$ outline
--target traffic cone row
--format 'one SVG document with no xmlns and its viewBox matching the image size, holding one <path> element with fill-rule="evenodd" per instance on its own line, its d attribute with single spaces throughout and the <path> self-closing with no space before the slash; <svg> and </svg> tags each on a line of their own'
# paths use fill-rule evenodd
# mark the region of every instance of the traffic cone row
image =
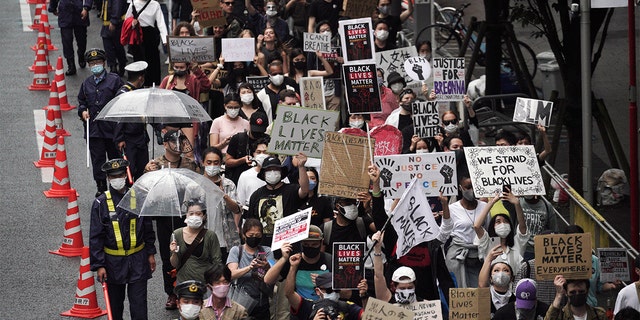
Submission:
<svg viewBox="0 0 640 320">
<path fill-rule="evenodd" d="M 66 77 L 65 79 L 63 60 L 61 56 L 58 56 L 54 78 L 55 83 L 57 84 L 60 109 L 63 111 L 68 111 L 76 108 L 76 106 L 71 105 L 68 101 L 67 97 L 66 86 Z"/>
<path fill-rule="evenodd" d="M 95 287 L 95 282 L 93 277 L 93 273 L 90 269 L 90 264 L 89 247 L 82 247 L 82 256 L 79 270 L 79 274 L 75 296 L 75 301 L 73 307 L 69 310 L 61 313 L 62 316 L 85 318 L 96 318 L 107 314 L 107 311 L 100 308 L 97 303 L 97 299 Z"/>
<path fill-rule="evenodd" d="M 54 167 L 55 163 L 57 145 L 56 136 L 55 118 L 54 111 L 50 108 L 47 112 L 47 117 L 45 129 L 44 134 L 44 140 L 42 148 L 40 160 L 34 162 L 35 167 L 39 168 L 46 167 Z"/>
<path fill-rule="evenodd" d="M 71 188 L 67 163 L 66 151 L 64 145 L 64 137 L 59 135 L 57 147 L 53 178 L 50 189 L 43 192 L 47 198 L 68 198 L 72 194 L 77 195 L 76 190 Z"/>
</svg>

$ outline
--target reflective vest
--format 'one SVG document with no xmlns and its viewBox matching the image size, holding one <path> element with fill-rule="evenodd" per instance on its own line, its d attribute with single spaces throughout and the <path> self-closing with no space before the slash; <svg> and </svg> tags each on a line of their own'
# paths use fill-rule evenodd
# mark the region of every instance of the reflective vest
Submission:
<svg viewBox="0 0 640 320">
<path fill-rule="evenodd" d="M 112 222 L 117 249 L 113 249 L 105 247 L 104 248 L 105 253 L 114 256 L 128 256 L 136 253 L 142 250 L 145 246 L 144 242 L 137 246 L 136 227 L 137 219 L 130 219 L 130 227 L 129 234 L 130 240 L 130 249 L 126 250 L 124 248 L 121 231 L 118 220 L 116 219 L 110 222 Z M 115 214 L 116 209 L 109 190 L 105 192 L 108 209 L 111 217 Z M 130 205 L 131 209 L 135 209 L 136 205 L 135 190 L 131 189 Z"/>
</svg>

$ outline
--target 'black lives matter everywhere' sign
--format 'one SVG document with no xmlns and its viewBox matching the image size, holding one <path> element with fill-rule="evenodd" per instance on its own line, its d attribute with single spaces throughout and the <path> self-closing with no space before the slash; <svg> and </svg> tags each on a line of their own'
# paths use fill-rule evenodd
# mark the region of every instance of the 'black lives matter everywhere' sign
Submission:
<svg viewBox="0 0 640 320">
<path fill-rule="evenodd" d="M 561 274 L 567 279 L 587 279 L 591 278 L 592 272 L 592 257 L 591 235 L 587 233 L 580 234 L 560 234 L 538 235 L 534 237 L 536 279 L 553 280 L 557 274 Z"/>
</svg>

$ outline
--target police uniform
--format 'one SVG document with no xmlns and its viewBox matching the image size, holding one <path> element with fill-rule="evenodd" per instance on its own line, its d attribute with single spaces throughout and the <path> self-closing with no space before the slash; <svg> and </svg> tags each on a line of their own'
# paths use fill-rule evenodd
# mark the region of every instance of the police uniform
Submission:
<svg viewBox="0 0 640 320">
<path fill-rule="evenodd" d="M 119 154 L 113 140 L 114 123 L 109 121 L 95 121 L 96 117 L 106 104 L 112 99 L 123 84 L 123 82 L 117 74 L 111 73 L 105 71 L 97 77 L 92 75 L 85 79 L 80 88 L 78 95 L 78 114 L 81 120 L 83 111 L 88 111 L 90 116 L 89 119 L 90 124 L 89 133 L 89 137 L 86 136 L 86 121 L 82 120 L 85 128 L 84 132 L 85 138 L 89 140 L 89 145 L 92 163 L 93 172 L 93 176 L 98 188 L 98 194 L 103 191 L 107 191 L 105 179 L 106 175 L 99 167 L 107 161 L 107 155 L 109 159 L 119 158 Z M 104 50 L 94 48 L 89 50 L 85 55 L 85 59 L 87 62 L 95 60 L 106 60 Z"/>
<path fill-rule="evenodd" d="M 200 301 L 201 308 L 203 303 L 202 301 L 207 290 L 205 283 L 195 280 L 188 280 L 177 284 L 174 291 L 178 298 L 185 298 L 194 299 Z M 183 319 L 182 315 L 181 317 L 177 320 Z M 202 317 L 198 317 L 194 319 L 199 319 Z"/>
<path fill-rule="evenodd" d="M 117 207 L 124 194 L 112 188 L 95 199 L 91 211 L 90 238 L 90 264 L 92 272 L 102 268 L 106 269 L 108 287 L 112 313 L 115 319 L 122 319 L 124 307 L 125 292 L 127 292 L 130 306 L 131 319 L 147 319 L 147 282 L 151 277 L 149 257 L 155 255 L 156 251 L 154 244 L 155 236 L 151 219 L 147 217 L 140 217 L 121 208 Z M 113 159 L 103 165 L 102 169 L 108 174 L 122 174 L 126 169 L 128 162 L 122 159 Z M 136 207 L 135 197 L 131 197 L 130 207 Z"/>
<path fill-rule="evenodd" d="M 57 12 L 58 16 L 58 25 L 60 28 L 63 51 L 63 54 L 67 62 L 68 68 L 66 75 L 72 75 L 76 74 L 76 69 L 74 52 L 73 47 L 73 39 L 75 34 L 76 41 L 78 48 L 77 52 L 80 67 L 84 68 L 86 64 L 85 60 L 83 56 L 86 50 L 87 38 L 87 28 L 89 25 L 89 17 L 88 12 L 85 19 L 82 19 L 81 14 L 83 9 L 90 10 L 93 0 L 50 0 L 49 4 L 48 11 L 53 13 Z"/>
<path fill-rule="evenodd" d="M 103 0 L 101 12 L 102 22 L 102 26 L 100 34 L 102 38 L 107 60 L 106 59 L 107 64 L 112 72 L 117 73 L 121 76 L 124 74 L 125 66 L 127 62 L 125 50 L 123 46 L 120 42 L 120 38 L 122 25 L 127 8 L 127 0 Z M 112 32 L 109 28 L 110 24 L 115 28 Z"/>
</svg>

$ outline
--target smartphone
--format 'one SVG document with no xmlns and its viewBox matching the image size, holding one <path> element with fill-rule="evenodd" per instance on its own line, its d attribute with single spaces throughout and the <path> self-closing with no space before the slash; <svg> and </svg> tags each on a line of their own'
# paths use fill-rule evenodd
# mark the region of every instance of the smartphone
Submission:
<svg viewBox="0 0 640 320">
<path fill-rule="evenodd" d="M 510 193 L 511 191 L 511 185 L 509 184 L 505 184 L 504 186 L 503 184 L 502 191 L 505 192 Z"/>
<path fill-rule="evenodd" d="M 500 237 L 489 237 L 489 248 L 491 249 L 501 244 Z"/>
<path fill-rule="evenodd" d="M 257 257 L 258 260 L 266 261 L 266 252 L 258 252 Z"/>
</svg>

